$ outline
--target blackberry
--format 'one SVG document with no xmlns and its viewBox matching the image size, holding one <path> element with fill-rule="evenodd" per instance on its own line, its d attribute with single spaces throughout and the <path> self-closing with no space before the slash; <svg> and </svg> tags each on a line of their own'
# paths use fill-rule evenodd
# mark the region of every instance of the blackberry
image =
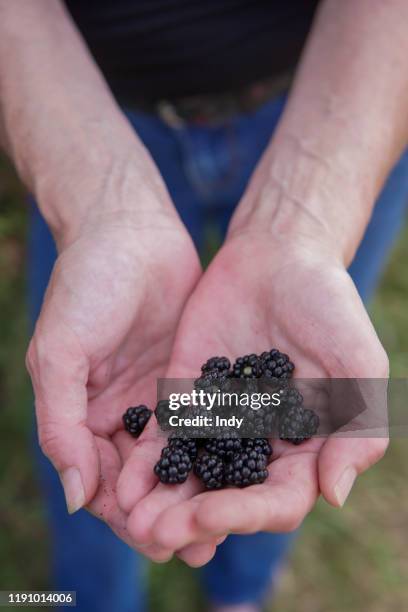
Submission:
<svg viewBox="0 0 408 612">
<path fill-rule="evenodd" d="M 194 381 L 194 388 L 199 391 L 199 390 L 203 390 L 209 393 L 215 393 L 219 390 L 227 390 L 229 387 L 229 372 L 222 370 L 213 369 L 208 371 L 203 372 L 201 376 Z"/>
<path fill-rule="evenodd" d="M 193 463 L 197 458 L 199 442 L 195 438 L 179 437 L 169 437 L 168 441 L 168 445 L 171 449 L 176 450 L 182 450 L 188 454 Z"/>
<path fill-rule="evenodd" d="M 238 487 L 245 487 L 255 484 L 259 484 L 265 481 L 268 475 L 267 464 L 267 457 L 257 449 L 250 449 L 248 448 L 236 453 L 230 463 L 226 465 L 225 472 L 225 480 L 226 484 Z"/>
<path fill-rule="evenodd" d="M 263 437 L 265 434 L 265 421 L 267 414 L 264 408 L 259 408 L 261 409 L 255 411 L 249 406 L 240 406 L 237 414 L 244 419 L 241 431 L 244 436 L 249 438 L 250 437 L 254 438 Z"/>
<path fill-rule="evenodd" d="M 204 374 L 205 373 L 215 370 L 219 372 L 223 372 L 227 373 L 230 369 L 231 366 L 230 361 L 227 357 L 221 357 L 215 356 L 207 360 L 205 364 L 202 365 L 201 370 Z"/>
<path fill-rule="evenodd" d="M 264 455 L 268 458 L 272 455 L 273 450 L 267 438 L 246 438 L 242 440 L 243 448 L 246 450 L 253 450 Z"/>
<path fill-rule="evenodd" d="M 225 466 L 222 460 L 216 455 L 207 453 L 203 453 L 197 460 L 194 466 L 194 473 L 204 484 L 207 489 L 221 489 L 224 483 L 224 478 Z"/>
<path fill-rule="evenodd" d="M 282 353 L 277 349 L 273 349 L 269 351 L 262 353 L 259 358 L 261 363 L 262 372 L 262 376 L 271 379 L 287 379 L 291 377 L 295 367 L 286 354 Z"/>
<path fill-rule="evenodd" d="M 248 379 L 259 378 L 262 374 L 261 360 L 254 354 L 250 354 L 242 357 L 238 357 L 235 362 L 232 369 L 232 376 L 236 378 L 243 378 Z"/>
<path fill-rule="evenodd" d="M 276 430 L 277 425 L 278 421 L 278 407 L 272 406 L 264 413 L 263 424 L 263 436 L 271 436 Z"/>
<path fill-rule="evenodd" d="M 304 431 L 308 437 L 310 437 L 316 434 L 318 430 L 320 422 L 319 416 L 311 409 L 305 409 L 304 414 L 303 421 L 303 425 Z"/>
<path fill-rule="evenodd" d="M 122 418 L 124 424 L 125 430 L 129 432 L 133 437 L 139 437 L 143 431 L 153 412 L 144 405 L 140 405 L 133 407 L 129 407 L 124 414 Z"/>
<path fill-rule="evenodd" d="M 296 388 L 288 387 L 279 391 L 281 401 L 279 406 L 281 410 L 292 406 L 303 405 L 303 396 Z"/>
<path fill-rule="evenodd" d="M 154 468 L 154 472 L 162 483 L 171 484 L 179 484 L 185 482 L 192 467 L 192 461 L 189 454 L 183 447 L 179 448 L 175 448 L 170 445 L 162 449 L 161 456 Z"/>
<path fill-rule="evenodd" d="M 231 460 L 234 454 L 242 449 L 242 440 L 238 436 L 231 433 L 226 433 L 216 438 L 208 438 L 205 442 L 204 449 L 210 454 L 228 462 Z"/>
<path fill-rule="evenodd" d="M 256 410 L 249 405 L 239 405 L 236 411 L 236 415 L 244 419 L 240 432 L 243 437 L 256 438 L 268 437 L 275 432 L 278 418 L 278 413 L 279 407 L 271 405 L 266 406 L 262 406 Z"/>
<path fill-rule="evenodd" d="M 319 417 L 313 410 L 305 409 L 302 405 L 298 404 L 289 407 L 281 414 L 279 422 L 279 435 L 282 440 L 289 441 L 296 445 L 300 444 L 313 436 L 317 432 L 319 425 Z"/>
<path fill-rule="evenodd" d="M 173 412 L 169 409 L 169 400 L 160 400 L 157 404 L 154 412 L 158 423 L 162 430 L 169 430 L 170 428 L 169 422 L 169 418 Z"/>
</svg>

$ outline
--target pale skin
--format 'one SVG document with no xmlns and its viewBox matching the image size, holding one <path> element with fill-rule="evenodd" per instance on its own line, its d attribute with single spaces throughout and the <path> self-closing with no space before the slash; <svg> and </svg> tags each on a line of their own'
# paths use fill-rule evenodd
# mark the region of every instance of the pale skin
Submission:
<svg viewBox="0 0 408 612">
<path fill-rule="evenodd" d="M 207 563 L 226 534 L 294 530 L 322 494 L 334 507 L 343 505 L 356 477 L 384 455 L 387 439 L 314 439 L 297 448 L 283 441 L 273 447 L 277 458 L 265 483 L 249 489 L 204 493 L 195 478 L 173 489 L 157 483 L 151 471 L 163 444 L 153 418 L 137 443 L 121 430 L 120 417 L 125 407 L 138 401 L 154 404 L 157 376 L 194 376 L 201 363 L 211 354 L 235 356 L 247 351 L 262 351 L 276 345 L 293 357 L 299 377 L 388 377 L 388 360 L 346 269 L 353 258 L 385 179 L 406 145 L 408 136 L 408 38 L 408 6 L 405 0 L 330 0 L 323 2 L 303 57 L 283 118 L 236 211 L 225 243 L 204 275 L 190 241 L 151 158 L 127 124 L 58 0 L 0 0 L 0 123 L 3 143 L 25 184 L 33 192 L 58 244 L 59 256 L 26 360 L 33 382 L 40 444 L 62 477 L 70 512 L 84 506 L 107 522 L 120 537 L 152 559 L 163 562 L 175 554 L 194 567 Z"/>
</svg>

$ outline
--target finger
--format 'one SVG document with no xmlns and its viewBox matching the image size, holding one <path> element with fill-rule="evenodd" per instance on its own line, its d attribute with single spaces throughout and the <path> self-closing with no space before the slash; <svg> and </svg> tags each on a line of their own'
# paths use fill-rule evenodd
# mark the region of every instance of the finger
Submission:
<svg viewBox="0 0 408 612">
<path fill-rule="evenodd" d="M 127 525 L 129 533 L 137 544 L 149 544 L 156 543 L 152 529 L 157 518 L 165 509 L 177 504 L 196 495 L 201 489 L 201 485 L 196 477 L 190 477 L 186 482 L 179 485 L 167 485 L 160 483 L 147 495 L 137 504 L 130 514 Z M 172 523 L 167 523 L 167 529 L 172 530 L 177 526 Z M 175 548 L 164 546 L 164 548 L 169 548 L 175 551 Z"/>
<path fill-rule="evenodd" d="M 87 506 L 87 510 L 89 511 L 96 517 L 108 524 L 115 533 L 130 546 L 134 547 L 134 543 L 131 540 L 127 532 L 127 515 L 119 508 L 116 500 L 115 489 L 117 480 L 121 467 L 121 461 L 118 453 L 113 444 L 109 441 L 100 437 L 96 437 L 96 443 L 100 457 L 100 472 L 98 488 L 94 497 Z"/>
<path fill-rule="evenodd" d="M 160 456 L 163 446 L 165 446 L 165 441 L 158 428 L 156 420 L 152 417 L 139 439 L 134 440 L 124 431 L 119 432 L 114 436 L 114 440 L 120 451 L 124 464 L 117 485 L 117 497 L 119 505 L 125 512 L 130 513 L 137 503 L 155 487 L 158 481 L 157 477 L 154 473 L 153 469 Z"/>
<path fill-rule="evenodd" d="M 295 530 L 312 507 L 318 497 L 317 474 L 317 456 L 315 451 L 284 455 L 269 465 L 270 475 L 263 485 L 256 485 L 243 489 L 229 489 L 203 494 L 198 505 L 194 500 L 165 511 L 155 526 L 155 540 L 162 545 L 175 545 L 179 548 L 214 537 L 222 537 L 230 533 L 254 533 L 259 531 L 286 532 Z M 173 537 L 165 533 L 164 525 L 173 522 L 179 513 L 188 524 L 187 529 L 177 527 L 177 535 Z"/>
<path fill-rule="evenodd" d="M 205 492 L 192 498 L 187 499 L 166 509 L 160 514 L 159 514 L 151 528 L 152 538 L 158 545 L 175 550 L 178 550 L 193 543 L 208 543 L 208 540 L 214 537 L 213 533 L 211 537 L 197 525 L 195 517 L 197 508 L 202 504 L 206 497 L 213 494 L 213 492 Z"/>
<path fill-rule="evenodd" d="M 133 548 L 156 563 L 161 563 L 169 561 L 173 555 L 173 551 L 164 549 L 163 547 L 155 545 L 143 547 L 138 547 L 129 535 L 127 528 L 127 515 L 119 508 L 116 498 L 116 484 L 121 468 L 121 459 L 114 445 L 109 441 L 97 436 L 96 441 L 100 456 L 101 471 L 97 493 L 87 508 L 92 514 L 107 524 L 117 536 Z"/>
<path fill-rule="evenodd" d="M 155 563 L 167 563 L 172 559 L 174 555 L 174 551 L 170 551 L 162 548 L 162 547 L 154 545 L 150 545 L 146 546 L 137 546 L 136 550 L 146 557 L 151 561 Z"/>
<path fill-rule="evenodd" d="M 259 531 L 282 532 L 290 532 L 298 528 L 306 515 L 311 510 L 319 494 L 317 475 L 317 454 L 313 451 L 303 451 L 296 454 L 290 454 L 275 461 L 269 466 L 269 478 L 261 485 L 256 485 L 245 489 L 225 490 L 217 493 L 218 500 L 208 496 L 196 511 L 196 521 L 198 526 L 209 534 L 220 535 L 227 533 L 254 533 Z"/>
<path fill-rule="evenodd" d="M 51 335 L 38 330 L 30 344 L 27 356 L 27 366 L 32 379 L 35 398 L 39 443 L 44 453 L 50 460 L 58 472 L 63 486 L 69 514 L 75 512 L 91 500 L 98 486 L 99 470 L 99 456 L 94 437 L 86 424 L 87 414 L 87 395 L 88 361 L 74 335 L 62 328 Z"/>
<path fill-rule="evenodd" d="M 351 490 L 357 476 L 366 470 L 382 458 L 388 446 L 388 438 L 384 436 L 376 438 L 344 438 L 333 436 L 326 441 L 321 450 L 318 463 L 319 483 L 322 494 L 329 503 L 336 507 L 343 506 Z"/>
<path fill-rule="evenodd" d="M 180 543 L 187 542 L 194 542 L 198 544 L 209 544 L 209 538 L 208 534 L 197 528 L 195 521 L 195 511 L 210 492 L 205 492 L 171 507 L 158 516 L 152 528 L 153 540 L 160 546 L 175 550 L 181 547 Z M 220 544 L 226 539 L 227 534 L 215 538 L 216 545 Z M 168 528 L 171 524 L 171 529 Z"/>
<path fill-rule="evenodd" d="M 179 558 L 191 567 L 196 568 L 200 567 L 206 564 L 214 557 L 216 550 L 216 542 L 205 544 L 193 544 L 177 552 L 177 557 Z"/>
</svg>

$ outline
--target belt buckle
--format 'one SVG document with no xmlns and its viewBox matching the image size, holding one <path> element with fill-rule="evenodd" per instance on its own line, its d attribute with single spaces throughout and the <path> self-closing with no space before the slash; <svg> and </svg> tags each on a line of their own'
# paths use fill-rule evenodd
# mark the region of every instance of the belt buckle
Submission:
<svg viewBox="0 0 408 612">
<path fill-rule="evenodd" d="M 157 115 L 163 120 L 166 125 L 175 129 L 182 129 L 185 125 L 185 121 L 180 115 L 177 110 L 176 106 L 167 100 L 162 100 L 158 102 L 156 107 L 157 111 Z"/>
</svg>

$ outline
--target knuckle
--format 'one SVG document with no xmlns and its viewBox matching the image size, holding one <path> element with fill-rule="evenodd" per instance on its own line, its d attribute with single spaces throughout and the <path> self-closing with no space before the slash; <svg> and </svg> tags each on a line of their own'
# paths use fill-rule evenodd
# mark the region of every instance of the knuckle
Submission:
<svg viewBox="0 0 408 612">
<path fill-rule="evenodd" d="M 136 511 L 130 520 L 129 519 L 128 525 L 128 529 L 131 537 L 134 542 L 137 546 L 146 546 L 152 544 L 151 537 L 150 528 L 143 519 L 139 520 L 137 512 Z"/>
<path fill-rule="evenodd" d="M 301 526 L 306 515 L 310 510 L 312 506 L 312 500 L 307 494 L 306 496 L 300 487 L 292 491 L 292 497 L 290 505 L 291 509 L 286 512 L 283 520 L 284 522 L 284 531 L 289 532 L 296 531 Z"/>
<path fill-rule="evenodd" d="M 59 450 L 61 446 L 61 442 L 57 432 L 55 426 L 51 424 L 42 424 L 38 426 L 38 438 L 40 447 L 43 453 L 49 458 L 54 461 L 58 458 Z"/>
<path fill-rule="evenodd" d="M 144 556 L 148 557 L 151 561 L 155 563 L 162 564 L 169 562 L 173 557 L 173 552 L 167 550 L 150 552 L 146 551 L 143 548 L 139 550 Z"/>
<path fill-rule="evenodd" d="M 379 355 L 378 360 L 379 377 L 382 378 L 388 378 L 390 369 L 389 360 L 388 356 L 384 348 L 382 347 L 381 346 L 381 351 Z"/>
<path fill-rule="evenodd" d="M 301 525 L 303 521 L 303 516 L 299 515 L 299 513 L 291 512 L 286 516 L 284 520 L 283 531 L 286 532 L 292 532 L 297 530 Z"/>
<path fill-rule="evenodd" d="M 370 463 L 374 463 L 378 461 L 383 458 L 389 445 L 389 438 L 374 438 L 370 440 L 368 451 L 368 458 Z"/>
<path fill-rule="evenodd" d="M 353 350 L 353 354 L 352 367 L 348 370 L 348 375 L 354 378 L 365 378 L 369 379 L 380 378 L 388 378 L 389 374 L 389 358 L 384 348 L 377 338 L 374 338 L 371 342 L 367 343 L 360 342 Z M 367 355 L 370 355 L 370 359 L 367 359 Z"/>
<path fill-rule="evenodd" d="M 34 373 L 36 368 L 36 353 L 33 339 L 32 339 L 29 344 L 26 354 L 25 361 L 26 367 L 30 375 L 33 376 Z"/>
<path fill-rule="evenodd" d="M 58 361 L 55 357 L 55 352 L 52 347 L 52 342 L 43 334 L 36 332 L 29 344 L 26 355 L 26 366 L 31 376 L 35 376 L 39 375 L 40 371 L 46 370 L 48 371 L 52 369 Z"/>
<path fill-rule="evenodd" d="M 49 368 L 53 368 L 54 364 L 59 363 L 55 358 L 55 352 L 53 345 L 52 339 L 48 337 L 44 334 L 39 334 L 35 339 L 36 360 L 39 366 Z"/>
</svg>

